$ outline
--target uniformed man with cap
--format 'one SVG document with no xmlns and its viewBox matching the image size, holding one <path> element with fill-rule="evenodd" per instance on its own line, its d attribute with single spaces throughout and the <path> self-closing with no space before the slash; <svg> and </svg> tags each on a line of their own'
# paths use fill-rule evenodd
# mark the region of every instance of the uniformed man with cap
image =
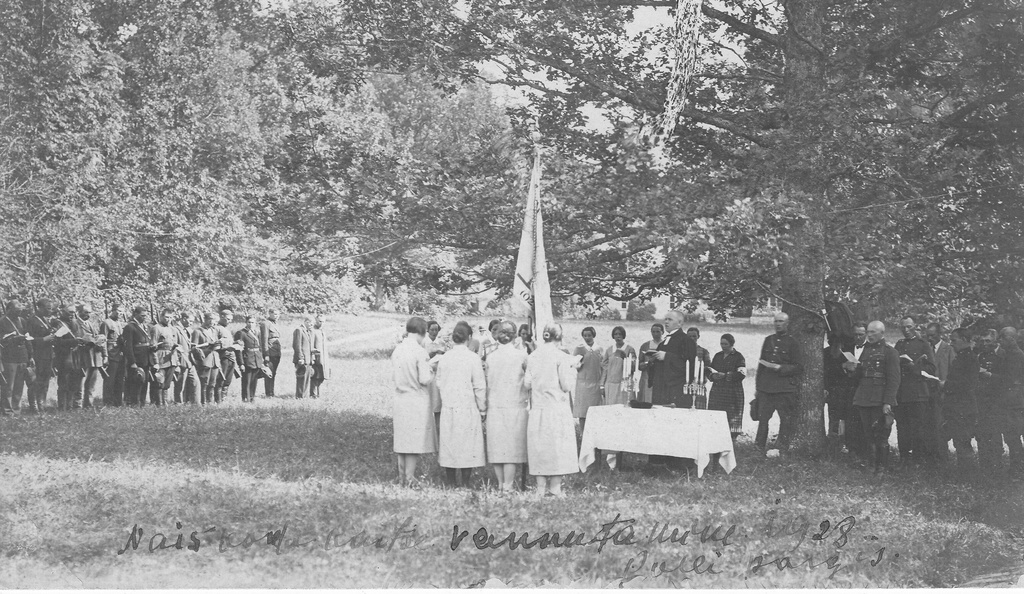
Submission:
<svg viewBox="0 0 1024 594">
<path fill-rule="evenodd" d="M 764 452 L 767 444 L 769 421 L 777 410 L 779 414 L 780 422 L 778 441 L 780 449 L 787 448 L 794 432 L 799 399 L 800 377 L 803 373 L 803 362 L 801 350 L 796 340 L 788 333 L 789 315 L 780 311 L 774 317 L 775 333 L 765 338 L 761 351 L 756 376 L 756 397 L 758 401 L 759 423 L 755 440 L 756 446 Z"/>
<path fill-rule="evenodd" d="M 901 382 L 901 374 L 899 356 L 896 350 L 885 343 L 884 338 L 885 327 L 881 321 L 872 321 L 867 328 L 867 341 L 857 361 L 844 363 L 844 368 L 857 382 L 853 403 L 861 418 L 861 424 L 866 434 L 868 444 L 869 460 L 873 460 L 875 475 L 884 472 L 888 451 L 888 441 L 893 421 L 892 412 L 897 403 L 897 396 Z"/>
</svg>

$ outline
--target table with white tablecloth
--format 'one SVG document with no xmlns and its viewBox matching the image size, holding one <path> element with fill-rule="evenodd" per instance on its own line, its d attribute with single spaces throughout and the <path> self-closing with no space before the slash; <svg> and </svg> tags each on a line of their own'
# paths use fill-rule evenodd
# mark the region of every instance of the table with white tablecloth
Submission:
<svg viewBox="0 0 1024 594">
<path fill-rule="evenodd" d="M 719 454 L 719 463 L 729 473 L 737 466 L 726 412 L 717 410 L 687 409 L 656 406 L 650 409 L 631 408 L 625 405 L 592 406 L 588 412 L 580 450 L 579 467 L 583 472 L 595 461 L 595 448 L 607 451 L 626 452 L 694 459 L 697 464 L 698 477 L 702 476 L 712 454 Z"/>
</svg>

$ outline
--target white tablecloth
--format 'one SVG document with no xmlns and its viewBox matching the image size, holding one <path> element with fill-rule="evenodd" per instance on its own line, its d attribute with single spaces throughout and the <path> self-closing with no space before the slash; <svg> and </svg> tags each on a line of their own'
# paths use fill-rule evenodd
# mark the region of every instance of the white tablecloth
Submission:
<svg viewBox="0 0 1024 594">
<path fill-rule="evenodd" d="M 689 458 L 696 460 L 698 477 L 702 476 L 712 454 L 720 454 L 719 463 L 729 473 L 737 466 L 727 417 L 724 411 L 659 407 L 648 409 L 636 409 L 623 405 L 592 406 L 588 412 L 580 450 L 579 467 L 584 472 L 595 459 L 595 449 Z"/>
</svg>

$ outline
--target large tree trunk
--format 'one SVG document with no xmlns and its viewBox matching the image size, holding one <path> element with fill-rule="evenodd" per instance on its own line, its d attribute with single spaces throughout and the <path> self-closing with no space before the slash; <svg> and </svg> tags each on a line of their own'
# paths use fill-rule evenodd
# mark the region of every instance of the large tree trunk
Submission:
<svg viewBox="0 0 1024 594">
<path fill-rule="evenodd" d="M 797 454 L 816 455 L 825 450 L 823 361 L 822 350 L 825 326 L 817 312 L 823 311 L 825 265 L 824 259 L 827 171 L 821 157 L 821 145 L 828 133 L 822 107 L 826 90 L 825 63 L 823 54 L 825 3 L 819 0 L 790 0 L 786 4 L 788 23 L 786 35 L 784 84 L 787 127 L 779 162 L 785 196 L 797 209 L 790 223 L 790 232 L 785 236 L 779 268 L 782 297 L 788 302 L 783 309 L 791 316 L 790 332 L 798 342 L 803 352 L 804 365 L 798 422 L 792 445 Z"/>
</svg>

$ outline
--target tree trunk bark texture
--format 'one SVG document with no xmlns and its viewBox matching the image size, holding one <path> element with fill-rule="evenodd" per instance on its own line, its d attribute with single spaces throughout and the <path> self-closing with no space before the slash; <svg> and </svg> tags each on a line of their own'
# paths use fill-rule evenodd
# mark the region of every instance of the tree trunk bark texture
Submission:
<svg viewBox="0 0 1024 594">
<path fill-rule="evenodd" d="M 824 258 L 827 174 L 821 155 L 822 142 L 828 133 L 822 107 L 826 86 L 824 30 L 825 3 L 819 0 L 790 0 L 785 4 L 788 24 L 785 40 L 784 98 L 787 115 L 787 127 L 780 166 L 781 183 L 786 199 L 797 207 L 788 232 L 784 237 L 779 266 L 781 294 L 785 301 L 784 310 L 791 316 L 790 332 L 800 345 L 803 355 L 804 367 L 796 432 L 791 443 L 794 453 L 816 456 L 825 450 L 823 361 L 822 352 L 826 324 L 817 312 L 823 311 L 825 265 Z"/>
</svg>

